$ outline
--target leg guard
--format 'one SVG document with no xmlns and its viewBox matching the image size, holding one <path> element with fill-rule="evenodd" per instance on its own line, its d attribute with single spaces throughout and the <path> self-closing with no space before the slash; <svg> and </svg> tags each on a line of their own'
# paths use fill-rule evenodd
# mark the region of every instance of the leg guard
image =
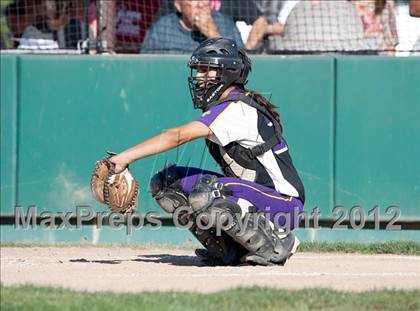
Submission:
<svg viewBox="0 0 420 311">
<path fill-rule="evenodd" d="M 223 232 L 230 236 L 232 240 L 241 246 L 242 255 L 241 262 L 251 262 L 263 265 L 284 264 L 287 260 L 296 250 L 296 248 L 299 243 L 295 236 L 291 233 L 284 237 L 279 237 L 271 227 L 269 222 L 261 213 L 247 213 L 243 219 L 241 219 L 241 210 L 238 205 L 225 199 L 220 198 L 213 201 L 211 205 L 206 208 L 207 217 L 217 226 L 221 226 Z"/>
<path fill-rule="evenodd" d="M 271 227 L 264 215 L 257 213 L 252 213 L 246 215 L 241 223 L 237 222 L 229 229 L 225 231 L 231 238 L 248 250 L 248 254 L 247 254 L 241 258 L 241 262 L 251 262 L 262 265 L 284 264 L 291 255 L 292 250 L 295 245 L 296 240 L 293 234 L 291 233 L 281 239 Z"/>
<path fill-rule="evenodd" d="M 239 258 L 245 253 L 240 245 L 233 241 L 230 236 L 223 232 L 218 233 L 216 226 L 220 225 L 219 221 L 223 221 L 223 215 L 230 202 L 222 197 L 229 193 L 222 184 L 217 182 L 217 177 L 210 175 L 204 175 L 197 184 L 189 195 L 189 202 L 193 212 L 195 221 L 191 231 L 208 251 L 198 250 L 196 252 L 198 256 L 203 257 L 218 264 L 230 265 L 239 263 Z M 198 216 L 205 225 L 211 223 L 211 228 L 207 230 L 199 229 Z M 221 202 L 223 202 L 224 208 L 219 208 Z"/>
<path fill-rule="evenodd" d="M 196 222 L 196 217 L 199 213 L 194 213 L 191 208 L 191 212 L 186 212 L 180 215 L 178 220 L 180 224 L 185 225 L 191 220 L 193 224 L 189 229 L 198 240 L 207 250 L 206 254 L 198 250 L 199 257 L 206 257 L 206 261 L 213 265 L 230 265 L 238 262 L 238 257 L 235 249 L 232 245 L 234 244 L 229 236 L 225 234 L 221 236 L 217 236 L 214 227 L 207 230 L 200 229 Z M 169 213 L 173 213 L 178 208 L 182 206 L 186 206 L 190 207 L 190 203 L 188 199 L 188 194 L 183 192 L 178 182 L 179 180 L 176 173 L 175 166 L 170 166 L 165 168 L 161 171 L 154 175 L 150 183 L 150 187 L 152 191 L 152 195 L 162 209 Z M 195 196 L 199 195 L 199 191 L 195 191 Z M 197 201 L 204 202 L 202 199 Z"/>
</svg>

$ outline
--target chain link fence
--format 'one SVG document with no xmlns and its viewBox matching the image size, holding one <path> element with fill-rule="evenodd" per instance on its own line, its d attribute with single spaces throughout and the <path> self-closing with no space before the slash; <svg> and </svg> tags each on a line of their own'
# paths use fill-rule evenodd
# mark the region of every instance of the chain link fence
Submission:
<svg viewBox="0 0 420 311">
<path fill-rule="evenodd" d="M 251 53 L 260 54 L 320 54 L 333 53 L 356 54 L 401 55 L 420 55 L 420 0 L 350 0 L 300 0 L 277 1 L 257 0 L 1 0 L 0 14 L 1 37 L 0 46 L 3 52 L 16 53 L 151 53 L 188 54 L 204 39 L 215 36 L 227 36 L 233 38 Z"/>
</svg>

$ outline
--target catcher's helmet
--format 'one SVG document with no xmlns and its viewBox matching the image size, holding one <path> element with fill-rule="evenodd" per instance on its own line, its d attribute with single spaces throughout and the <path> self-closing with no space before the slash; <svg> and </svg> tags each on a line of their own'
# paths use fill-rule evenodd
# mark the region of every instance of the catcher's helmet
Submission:
<svg viewBox="0 0 420 311">
<path fill-rule="evenodd" d="M 190 90 L 193 102 L 195 108 L 200 108 L 204 110 L 211 102 L 216 101 L 225 90 L 233 84 L 241 86 L 246 85 L 248 73 L 251 71 L 251 63 L 249 58 L 244 50 L 238 47 L 235 41 L 231 39 L 220 37 L 205 40 L 198 46 L 192 54 L 188 64 L 191 69 L 191 76 L 188 78 Z M 210 69 L 216 69 L 217 73 L 215 78 L 207 79 L 203 81 L 194 76 L 194 71 L 198 69 L 202 70 L 203 68 L 207 68 L 207 74 Z"/>
</svg>

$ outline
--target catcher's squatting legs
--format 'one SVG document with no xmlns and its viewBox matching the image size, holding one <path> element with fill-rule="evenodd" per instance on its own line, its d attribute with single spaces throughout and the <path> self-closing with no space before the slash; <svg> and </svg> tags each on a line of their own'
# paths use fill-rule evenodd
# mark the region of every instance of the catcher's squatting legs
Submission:
<svg viewBox="0 0 420 311">
<path fill-rule="evenodd" d="M 296 213 L 303 212 L 303 204 L 299 199 L 282 195 L 272 189 L 256 183 L 243 180 L 238 178 L 226 177 L 217 173 L 209 171 L 205 171 L 195 168 L 177 166 L 176 170 L 180 179 L 180 184 L 184 192 L 190 193 L 203 175 L 213 175 L 218 177 L 217 181 L 221 183 L 232 192 L 227 199 L 238 204 L 243 212 L 248 212 L 249 206 L 253 206 L 259 211 L 268 213 L 270 216 L 270 221 L 274 222 L 275 215 L 279 213 L 290 216 L 290 230 L 293 230 L 295 221 L 294 216 L 294 209 L 298 209 Z M 278 217 L 278 222 L 279 226 L 285 226 L 285 217 Z"/>
<path fill-rule="evenodd" d="M 297 199 L 282 195 L 271 189 L 255 183 L 242 180 L 237 178 L 225 177 L 216 173 L 195 168 L 171 166 L 159 172 L 151 181 L 152 192 L 156 195 L 158 188 L 164 188 L 172 185 L 163 197 L 155 196 L 161 206 L 168 212 L 173 212 L 164 207 L 166 200 L 172 201 L 185 201 L 179 205 L 188 204 L 187 200 L 191 193 L 202 201 L 203 193 L 213 191 L 211 183 L 223 184 L 223 188 L 231 192 L 226 196 L 226 200 L 220 198 L 210 202 L 204 202 L 203 204 L 211 205 L 212 210 L 221 212 L 227 208 L 244 216 L 251 205 L 258 211 L 269 212 L 271 222 L 275 220 L 274 215 L 279 212 L 291 217 L 288 226 L 293 230 L 294 218 L 294 208 L 300 213 L 303 208 L 302 203 Z M 284 261 L 284 255 L 289 256 L 295 252 L 298 242 L 292 233 L 281 239 L 275 237 L 274 242 L 266 238 L 273 234 L 272 230 L 264 230 L 265 216 L 249 222 L 249 228 L 245 227 L 245 233 L 242 238 L 237 238 L 238 228 L 222 232 L 222 237 L 210 238 L 215 235 L 212 229 L 205 233 L 194 226 L 191 231 L 210 252 L 223 250 L 225 264 L 233 259 L 232 251 L 228 246 L 232 238 L 250 252 L 247 261 L 252 261 L 263 264 L 274 262 L 278 263 Z M 209 180 L 206 176 L 207 181 L 203 183 L 201 178 L 205 175 L 215 176 Z M 284 226 L 285 218 L 279 217 L 279 224 Z M 270 248 L 276 248 L 277 252 L 270 251 L 269 243 L 273 244 Z M 258 249 L 263 258 L 254 255 Z M 178 199 L 174 198 L 174 192 L 179 192 Z M 254 224 L 260 229 L 255 232 Z M 209 240 L 213 240 L 213 245 L 209 245 Z M 271 210 L 266 210 L 268 205 Z M 243 247 L 239 252 L 243 252 Z"/>
</svg>

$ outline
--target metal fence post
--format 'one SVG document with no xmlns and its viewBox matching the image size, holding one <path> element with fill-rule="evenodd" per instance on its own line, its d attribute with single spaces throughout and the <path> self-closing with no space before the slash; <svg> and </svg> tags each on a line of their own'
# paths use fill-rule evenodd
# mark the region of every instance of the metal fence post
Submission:
<svg viewBox="0 0 420 311">
<path fill-rule="evenodd" d="M 97 49 L 97 53 L 108 53 L 114 51 L 115 33 L 115 1 L 103 0 L 97 0 L 97 43 L 96 47 Z"/>
</svg>

